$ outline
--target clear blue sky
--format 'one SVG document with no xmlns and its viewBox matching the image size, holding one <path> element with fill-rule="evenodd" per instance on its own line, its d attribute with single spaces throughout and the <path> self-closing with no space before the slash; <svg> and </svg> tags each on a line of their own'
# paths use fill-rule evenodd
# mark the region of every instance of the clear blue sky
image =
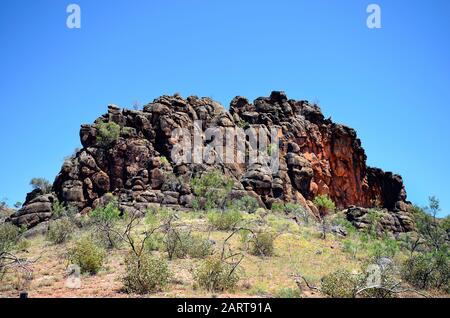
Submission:
<svg viewBox="0 0 450 318">
<path fill-rule="evenodd" d="M 325 115 L 356 129 L 368 154 L 368 164 L 401 174 L 404 178 L 410 200 L 420 205 L 426 205 L 428 196 L 434 194 L 439 197 L 445 214 L 450 210 L 449 186 L 450 44 L 450 1 L 360 0 L 270 1 L 214 0 L 118 1 L 2 0 L 0 6 L 0 197 L 8 197 L 10 204 L 24 200 L 32 177 L 40 176 L 53 180 L 66 156 L 80 145 L 78 135 L 80 124 L 90 123 L 106 111 L 107 104 L 113 103 L 130 108 L 135 100 L 146 103 L 163 94 L 178 92 L 185 96 L 192 94 L 212 97 L 227 106 L 234 95 L 244 95 L 252 99 L 259 96 L 266 96 L 273 90 L 285 90 L 290 98 L 319 100 Z M 382 11 L 382 30 L 371 30 L 366 27 L 366 6 L 371 3 L 380 4 Z M 66 6 L 72 2 L 81 6 L 81 30 L 71 30 L 66 27 Z"/>
</svg>

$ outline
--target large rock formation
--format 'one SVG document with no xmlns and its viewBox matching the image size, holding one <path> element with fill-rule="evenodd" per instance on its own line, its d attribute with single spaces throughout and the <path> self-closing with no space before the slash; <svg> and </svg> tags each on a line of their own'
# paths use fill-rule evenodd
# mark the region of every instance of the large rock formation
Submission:
<svg viewBox="0 0 450 318">
<path fill-rule="evenodd" d="M 101 203 L 105 194 L 111 192 L 118 196 L 121 209 L 144 212 L 150 205 L 161 204 L 189 208 L 193 197 L 189 183 L 191 177 L 213 169 L 218 169 L 236 180 L 233 195 L 249 194 L 257 198 L 261 204 L 269 207 L 275 202 L 295 201 L 301 204 L 311 213 L 317 215 L 317 210 L 310 201 L 317 195 L 328 194 L 339 208 L 381 206 L 392 213 L 392 232 L 410 231 L 413 225 L 409 220 L 409 205 L 406 201 L 406 193 L 400 176 L 367 166 L 365 152 L 353 129 L 325 119 L 318 106 L 304 101 L 289 100 L 283 92 L 272 92 L 271 97 L 259 98 L 252 103 L 243 97 L 235 97 L 231 103 L 229 113 L 220 104 L 208 98 L 172 96 L 163 96 L 146 105 L 142 111 L 122 109 L 110 104 L 108 113 L 97 119 L 93 125 L 82 125 L 80 135 L 83 148 L 65 162 L 53 185 L 53 192 L 45 195 L 36 191 L 29 194 L 23 208 L 11 218 L 12 222 L 31 227 L 51 217 L 51 203 L 58 200 L 74 206 L 82 213 L 87 213 Z M 225 163 L 221 162 L 196 164 L 190 163 L 175 164 L 171 158 L 172 149 L 180 140 L 171 133 L 176 128 L 183 128 L 193 132 L 195 120 L 202 120 L 203 129 L 214 126 L 223 131 L 231 127 L 252 127 L 264 132 L 270 140 L 269 128 L 279 128 L 279 145 L 280 155 L 279 169 L 274 174 L 265 163 Z M 114 122 L 121 127 L 120 137 L 108 147 L 99 142 L 99 125 L 103 122 Z M 203 146 L 211 141 L 203 140 Z"/>
</svg>

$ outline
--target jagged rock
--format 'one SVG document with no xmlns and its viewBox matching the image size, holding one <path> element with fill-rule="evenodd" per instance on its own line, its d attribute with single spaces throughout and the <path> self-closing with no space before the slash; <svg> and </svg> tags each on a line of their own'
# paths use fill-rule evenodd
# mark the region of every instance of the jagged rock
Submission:
<svg viewBox="0 0 450 318">
<path fill-rule="evenodd" d="M 188 179 L 216 168 L 235 180 L 235 190 L 255 196 L 262 207 L 270 208 L 273 203 L 295 201 L 302 205 L 311 214 L 318 217 L 318 212 L 312 201 L 316 195 L 327 194 L 334 200 L 338 208 L 346 208 L 353 205 L 366 208 L 379 205 L 387 210 L 383 225 L 394 232 L 409 231 L 413 226 L 403 182 L 400 176 L 367 166 L 365 152 L 354 130 L 325 118 L 318 106 L 305 101 L 290 100 L 284 92 L 272 92 L 271 96 L 258 98 L 252 103 L 244 97 L 237 97 L 232 100 L 229 112 L 221 105 L 211 99 L 192 96 L 185 99 L 179 95 L 159 97 L 144 107 L 142 111 L 121 109 L 115 105 L 109 105 L 108 112 L 99 118 L 91 125 L 81 125 L 80 138 L 83 148 L 64 163 L 53 185 L 53 192 L 49 198 L 35 190 L 29 194 L 23 208 L 11 218 L 14 223 L 31 227 L 51 217 L 51 202 L 56 199 L 68 203 L 86 213 L 100 204 L 105 194 L 110 192 L 119 197 L 122 208 L 140 214 L 147 204 L 164 204 L 184 208 L 191 206 L 193 198 Z M 257 129 L 260 134 L 270 139 L 270 128 L 279 128 L 279 169 L 274 173 L 267 164 L 268 153 L 259 153 L 261 161 L 250 163 L 207 163 L 177 164 L 171 157 L 171 153 L 184 136 L 171 134 L 176 129 L 184 129 L 192 133 L 196 128 L 194 121 L 202 120 L 200 129 L 215 127 L 222 132 L 231 127 L 251 127 Z M 100 143 L 98 125 L 102 122 L 114 122 L 121 127 L 120 137 L 107 148 Z M 348 209 L 348 217 L 359 226 L 364 227 L 364 212 Z M 218 159 L 217 154 L 210 152 L 210 159 Z M 202 147 L 208 146 L 208 141 L 202 140 Z M 168 163 L 162 157 L 168 158 Z"/>
<path fill-rule="evenodd" d="M 378 230 L 380 233 L 388 232 L 396 234 L 397 233 L 408 232 L 414 230 L 415 226 L 410 212 L 406 211 L 389 211 L 385 209 L 381 211 L 378 211 L 380 218 L 378 222 L 379 226 Z M 357 207 L 351 207 L 343 211 L 346 217 L 356 228 L 361 229 L 368 229 L 370 226 L 369 212 L 370 213 L 369 209 Z"/>
</svg>

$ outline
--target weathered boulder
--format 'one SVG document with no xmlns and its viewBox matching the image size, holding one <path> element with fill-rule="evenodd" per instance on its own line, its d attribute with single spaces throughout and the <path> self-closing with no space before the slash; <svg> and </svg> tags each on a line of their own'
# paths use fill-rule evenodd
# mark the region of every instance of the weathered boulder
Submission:
<svg viewBox="0 0 450 318">
<path fill-rule="evenodd" d="M 40 223 L 47 221 L 51 218 L 52 214 L 52 206 L 56 199 L 55 194 L 45 194 L 40 190 L 35 190 L 28 194 L 26 200 L 21 209 L 20 209 L 9 218 L 9 221 L 18 226 L 24 226 L 27 228 L 31 228 L 35 226 Z"/>
</svg>

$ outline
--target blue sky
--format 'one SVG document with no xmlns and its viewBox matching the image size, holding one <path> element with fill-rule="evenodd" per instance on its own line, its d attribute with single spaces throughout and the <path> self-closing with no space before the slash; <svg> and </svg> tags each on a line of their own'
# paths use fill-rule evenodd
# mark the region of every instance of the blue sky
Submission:
<svg viewBox="0 0 450 318">
<path fill-rule="evenodd" d="M 420 205 L 426 205 L 428 196 L 433 194 L 439 197 L 445 214 L 450 210 L 448 158 L 450 154 L 449 140 L 450 60 L 450 1 L 361 0 L 269 1 L 256 1 L 171 0 L 167 1 L 83 0 L 64 1 L 56 0 L 2 0 L 0 7 L 0 197 L 7 197 L 10 204 L 24 200 L 32 177 L 41 176 L 53 180 L 65 157 L 80 145 L 78 135 L 80 124 L 90 123 L 106 111 L 107 104 L 113 103 L 130 108 L 135 100 L 144 104 L 163 94 L 181 93 L 184 97 L 192 94 L 212 97 L 226 106 L 235 95 L 245 95 L 251 99 L 269 95 L 272 90 L 284 90 L 290 98 L 318 100 L 326 116 L 356 129 L 368 156 L 368 164 L 403 175 L 410 200 Z M 366 7 L 371 3 L 378 3 L 382 10 L 382 29 L 372 30 L 366 27 Z M 81 8 L 81 29 L 67 29 L 66 24 L 66 6 L 76 2 Z"/>
</svg>

